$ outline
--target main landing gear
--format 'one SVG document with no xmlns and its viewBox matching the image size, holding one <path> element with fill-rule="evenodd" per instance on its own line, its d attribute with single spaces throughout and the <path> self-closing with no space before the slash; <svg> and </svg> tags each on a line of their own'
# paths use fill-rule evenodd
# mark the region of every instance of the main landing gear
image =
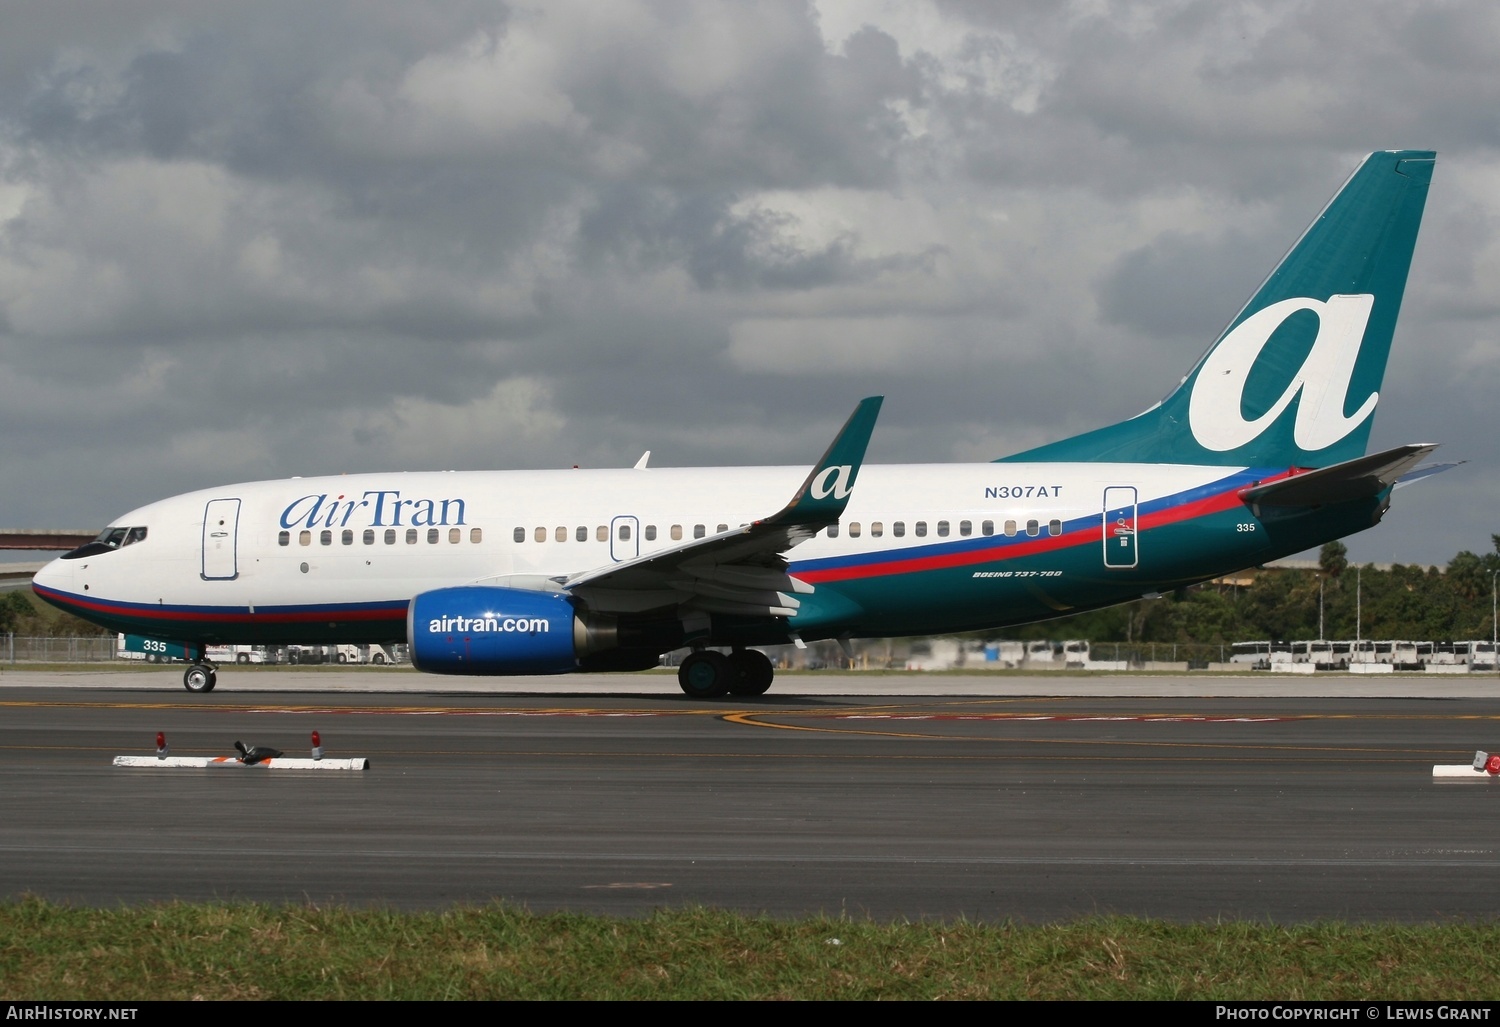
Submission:
<svg viewBox="0 0 1500 1027">
<path fill-rule="evenodd" d="M 728 694 L 739 696 L 761 695 L 769 689 L 774 678 L 774 667 L 765 655 L 756 650 L 738 649 L 728 656 L 713 650 L 701 650 L 693 652 L 683 660 L 678 673 L 680 688 L 690 697 L 700 699 L 714 698 Z"/>
<path fill-rule="evenodd" d="M 217 668 L 212 664 L 201 660 L 188 667 L 183 676 L 184 687 L 190 692 L 201 693 L 211 692 L 216 684 L 216 674 Z"/>
</svg>

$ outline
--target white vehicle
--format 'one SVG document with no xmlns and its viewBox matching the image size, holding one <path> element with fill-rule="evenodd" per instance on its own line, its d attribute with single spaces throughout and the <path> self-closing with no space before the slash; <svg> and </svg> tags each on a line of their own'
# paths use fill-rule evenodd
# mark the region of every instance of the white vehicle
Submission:
<svg viewBox="0 0 1500 1027">
<path fill-rule="evenodd" d="M 286 661 L 295 664 L 320 664 L 324 663 L 388 665 L 396 662 L 392 646 L 337 644 L 317 646 L 295 645 L 286 647 Z"/>
<path fill-rule="evenodd" d="M 205 653 L 205 659 L 215 663 L 264 664 L 273 662 L 264 646 L 236 645 L 209 646 Z"/>
<path fill-rule="evenodd" d="M 185 644 L 196 656 L 183 681 L 194 692 L 213 689 L 217 675 L 205 647 L 228 643 L 362 645 L 407 641 L 416 668 L 435 673 L 500 675 L 648 669 L 673 648 L 692 648 L 679 669 L 679 686 L 693 697 L 760 694 L 772 684 L 773 665 L 752 646 L 989 630 L 1162 593 L 1313 547 L 1379 523 L 1398 483 L 1439 468 L 1415 469 L 1435 446 L 1417 443 L 1366 456 L 1366 448 L 1434 162 L 1431 151 L 1386 151 L 1369 155 L 1205 355 L 1160 404 L 1117 424 L 989 463 L 862 466 L 881 400 L 861 401 L 822 458 L 808 467 L 649 469 L 644 458 L 633 469 L 370 474 L 245 483 L 190 493 L 136 509 L 36 575 L 33 588 L 47 602 L 108 627 Z"/>
</svg>

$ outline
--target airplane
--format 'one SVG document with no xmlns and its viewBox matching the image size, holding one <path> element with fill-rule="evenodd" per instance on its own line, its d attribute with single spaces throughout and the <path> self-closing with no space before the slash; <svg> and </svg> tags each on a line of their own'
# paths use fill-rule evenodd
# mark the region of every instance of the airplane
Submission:
<svg viewBox="0 0 1500 1027">
<path fill-rule="evenodd" d="M 32 587 L 43 600 L 106 628 L 181 646 L 192 656 L 183 685 L 196 693 L 214 689 L 218 670 L 203 654 L 210 644 L 408 643 L 417 669 L 440 674 L 517 675 L 646 670 L 672 649 L 691 648 L 677 672 L 680 689 L 692 698 L 759 695 L 773 684 L 774 667 L 755 646 L 1001 628 L 1149 597 L 1317 546 L 1379 523 L 1398 485 L 1452 465 L 1418 466 L 1437 446 L 1418 444 L 1365 453 L 1434 163 L 1433 151 L 1397 150 L 1370 153 L 1202 357 L 1164 399 L 1133 418 L 989 463 L 864 465 L 882 399 L 863 399 L 812 467 L 650 468 L 647 456 L 630 469 L 364 474 L 245 483 L 192 492 L 135 509 L 36 574 Z"/>
</svg>

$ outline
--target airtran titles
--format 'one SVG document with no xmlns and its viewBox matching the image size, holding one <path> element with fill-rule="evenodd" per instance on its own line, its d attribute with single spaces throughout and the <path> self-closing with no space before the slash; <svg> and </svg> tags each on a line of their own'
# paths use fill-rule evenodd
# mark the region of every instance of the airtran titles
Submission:
<svg viewBox="0 0 1500 1027">
<path fill-rule="evenodd" d="M 299 527 L 309 528 L 359 527 L 394 527 L 465 526 L 465 503 L 463 499 L 404 498 L 399 490 L 368 490 L 358 497 L 339 495 L 332 498 L 327 494 L 307 495 L 294 500 L 284 510 L 280 518 L 280 525 L 284 530 Z"/>
</svg>

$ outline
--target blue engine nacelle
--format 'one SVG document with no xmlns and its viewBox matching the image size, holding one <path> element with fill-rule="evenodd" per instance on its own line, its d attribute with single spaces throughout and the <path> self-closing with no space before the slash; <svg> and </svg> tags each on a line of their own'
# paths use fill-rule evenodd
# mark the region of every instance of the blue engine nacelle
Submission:
<svg viewBox="0 0 1500 1027">
<path fill-rule="evenodd" d="M 558 593 L 476 585 L 438 589 L 415 596 L 408 610 L 408 638 L 413 666 L 428 673 L 492 675 L 567 673 L 577 669 L 579 658 L 614 647 L 614 622 L 580 615 L 569 598 Z"/>
</svg>

